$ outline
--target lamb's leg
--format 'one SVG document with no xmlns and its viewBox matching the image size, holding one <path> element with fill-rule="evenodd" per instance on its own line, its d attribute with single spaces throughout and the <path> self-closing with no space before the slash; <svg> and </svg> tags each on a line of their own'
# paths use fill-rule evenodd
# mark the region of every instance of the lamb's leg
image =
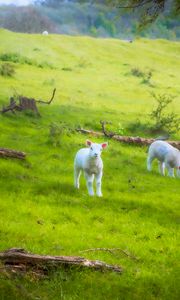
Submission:
<svg viewBox="0 0 180 300">
<path fill-rule="evenodd" d="M 171 177 L 175 177 L 174 174 L 174 169 L 167 163 L 166 162 L 166 167 L 168 171 L 168 176 Z"/>
<path fill-rule="evenodd" d="M 176 174 L 178 175 L 176 176 L 180 178 L 180 166 L 177 170 Z"/>
<path fill-rule="evenodd" d="M 148 154 L 147 163 L 147 170 L 150 171 L 151 171 L 152 167 L 151 165 L 154 158 L 155 157 L 153 157 L 149 155 Z"/>
<path fill-rule="evenodd" d="M 86 183 L 89 195 L 92 196 L 94 195 L 93 184 L 94 179 L 94 175 L 92 174 L 88 174 L 86 171 L 84 174 L 86 179 Z"/>
<path fill-rule="evenodd" d="M 159 170 L 160 174 L 164 176 L 165 174 L 165 163 L 160 161 L 159 162 Z"/>
<path fill-rule="evenodd" d="M 96 193 L 98 197 L 102 197 L 101 186 L 102 176 L 102 172 L 100 172 L 100 173 L 95 175 L 96 181 Z"/>
<path fill-rule="evenodd" d="M 81 169 L 75 166 L 74 169 L 74 184 L 75 188 L 79 189 L 79 185 L 80 187 L 79 182 L 79 181 L 81 173 Z"/>
</svg>

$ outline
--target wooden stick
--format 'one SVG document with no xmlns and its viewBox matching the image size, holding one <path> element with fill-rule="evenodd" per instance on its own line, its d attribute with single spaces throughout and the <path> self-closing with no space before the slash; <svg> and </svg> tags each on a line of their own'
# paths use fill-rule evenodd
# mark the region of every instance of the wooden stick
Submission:
<svg viewBox="0 0 180 300">
<path fill-rule="evenodd" d="M 153 142 L 157 140 L 152 138 L 151 139 L 139 137 L 137 137 L 123 136 L 115 135 L 111 137 L 111 138 L 119 142 L 128 143 L 128 144 L 145 145 L 149 145 Z M 97 132 L 80 128 L 75 130 L 84 134 L 88 134 L 99 137 L 103 136 L 105 135 L 101 132 Z M 180 141 L 168 141 L 168 143 L 180 150 Z"/>
<path fill-rule="evenodd" d="M 107 270 L 115 272 L 120 273 L 122 272 L 122 268 L 120 266 L 114 265 L 110 265 L 100 261 L 96 260 L 95 261 L 86 259 L 81 257 L 71 256 L 51 256 L 32 254 L 25 251 L 24 249 L 13 248 L 0 253 L 0 260 L 6 265 L 14 267 L 12 266 L 24 265 L 32 267 L 44 268 L 61 267 L 69 267 L 76 266 L 85 268 L 89 268 L 102 271 Z"/>
<path fill-rule="evenodd" d="M 26 155 L 24 152 L 22 152 L 14 150 L 4 148 L 0 148 L 0 156 L 3 157 L 15 158 L 20 159 L 25 159 Z"/>
</svg>

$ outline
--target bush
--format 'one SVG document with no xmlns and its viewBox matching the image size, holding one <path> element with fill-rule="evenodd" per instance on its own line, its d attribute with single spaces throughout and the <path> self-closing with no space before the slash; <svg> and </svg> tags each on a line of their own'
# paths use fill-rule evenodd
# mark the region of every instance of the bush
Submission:
<svg viewBox="0 0 180 300">
<path fill-rule="evenodd" d="M 144 74 L 140 69 L 136 68 L 132 68 L 131 71 L 132 75 L 139 77 L 143 77 Z"/>
<path fill-rule="evenodd" d="M 20 55 L 21 54 L 15 53 L 4 53 L 0 55 L 0 60 L 3 61 L 9 61 L 15 63 L 19 63 L 32 65 L 34 64 L 34 60 L 33 62 L 32 60 Z"/>
<path fill-rule="evenodd" d="M 52 123 L 50 124 L 49 133 L 49 143 L 56 147 L 60 145 L 62 140 L 62 137 L 66 135 L 66 136 L 70 136 L 73 131 L 73 129 L 69 128 L 67 124 L 63 122 L 62 122 L 58 124 L 56 123 Z"/>
<path fill-rule="evenodd" d="M 154 121 L 153 129 L 156 131 L 160 131 L 161 130 L 165 131 L 170 134 L 171 133 L 177 133 L 180 129 L 180 119 L 176 113 L 172 112 L 168 113 L 167 110 L 168 107 L 169 109 L 169 105 L 172 104 L 174 97 L 175 96 L 165 94 L 159 95 L 152 93 L 152 95 L 156 101 L 156 106 L 152 111 L 150 114 L 151 119 Z"/>
<path fill-rule="evenodd" d="M 132 68 L 131 71 L 132 75 L 138 77 L 142 78 L 142 83 L 145 84 L 150 84 L 150 80 L 152 76 L 152 72 L 151 70 L 143 71 L 138 68 Z"/>
<path fill-rule="evenodd" d="M 14 66 L 11 64 L 7 63 L 3 63 L 0 67 L 0 74 L 3 76 L 11 77 L 14 76 L 15 72 Z"/>
<path fill-rule="evenodd" d="M 50 64 L 48 62 L 44 62 L 38 63 L 36 61 L 21 55 L 19 53 L 15 53 L 11 52 L 13 53 L 4 53 L 0 55 L 0 61 L 3 61 L 16 63 L 32 65 L 36 66 L 40 68 L 46 68 L 54 69 L 54 67 Z"/>
</svg>

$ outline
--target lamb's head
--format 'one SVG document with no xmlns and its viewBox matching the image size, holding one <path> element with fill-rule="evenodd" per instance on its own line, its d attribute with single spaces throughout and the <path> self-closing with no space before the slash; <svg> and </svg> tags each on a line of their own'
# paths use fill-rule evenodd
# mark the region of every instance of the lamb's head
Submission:
<svg viewBox="0 0 180 300">
<path fill-rule="evenodd" d="M 107 142 L 101 143 L 103 144 L 94 143 L 88 140 L 86 140 L 86 144 L 89 148 L 89 154 L 90 158 L 95 159 L 100 157 L 101 155 L 102 150 L 106 148 L 108 145 L 108 143 Z"/>
</svg>

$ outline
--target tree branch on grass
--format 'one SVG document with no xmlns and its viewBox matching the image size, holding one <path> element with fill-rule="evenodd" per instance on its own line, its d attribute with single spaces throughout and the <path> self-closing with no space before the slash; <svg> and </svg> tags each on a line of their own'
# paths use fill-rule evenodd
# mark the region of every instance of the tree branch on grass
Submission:
<svg viewBox="0 0 180 300">
<path fill-rule="evenodd" d="M 14 150 L 4 148 L 0 148 L 0 157 L 5 157 L 14 158 L 21 159 L 25 159 L 26 155 L 24 152 L 22 152 Z"/>
<path fill-rule="evenodd" d="M 113 134 L 112 139 L 117 141 L 120 142 L 131 144 L 140 145 L 149 145 L 153 142 L 157 140 L 158 140 L 158 138 L 156 139 L 151 138 L 151 139 L 139 137 L 134 137 L 126 136 L 114 135 Z M 98 137 L 103 137 L 105 133 L 93 131 L 92 130 L 88 130 L 81 128 L 77 128 L 76 131 L 85 134 L 87 134 Z M 180 141 L 168 141 L 168 143 L 180 150 Z"/>
<path fill-rule="evenodd" d="M 9 268 L 13 268 L 17 269 L 19 267 L 25 268 L 25 270 L 33 269 L 34 272 L 36 270 L 47 273 L 51 269 L 60 267 L 67 268 L 74 267 L 85 268 L 89 268 L 93 270 L 106 271 L 112 271 L 118 273 L 122 273 L 122 269 L 120 266 L 107 264 L 98 260 L 90 260 L 85 258 L 74 256 L 59 256 L 39 255 L 30 253 L 20 248 L 12 248 L 0 253 L 0 260 L 4 266 Z"/>
</svg>

